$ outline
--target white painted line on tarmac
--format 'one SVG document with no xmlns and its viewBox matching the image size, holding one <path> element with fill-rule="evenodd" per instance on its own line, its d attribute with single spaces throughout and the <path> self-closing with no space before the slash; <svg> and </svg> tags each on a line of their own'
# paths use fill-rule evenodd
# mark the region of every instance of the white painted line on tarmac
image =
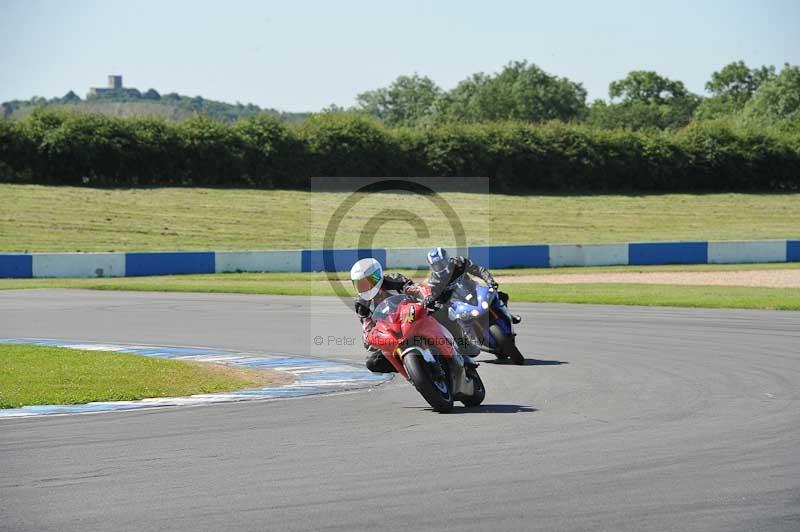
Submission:
<svg viewBox="0 0 800 532">
<path fill-rule="evenodd" d="M 0 344 L 24 344 L 86 350 L 131 353 L 143 356 L 211 363 L 220 363 L 235 366 L 273 370 L 291 374 L 294 380 L 291 384 L 211 394 L 201 394 L 185 397 L 173 397 L 151 398 L 134 401 L 117 401 L 95 402 L 77 405 L 34 405 L 0 410 L 0 418 L 8 418 L 105 412 L 173 406 L 185 406 L 214 403 L 284 398 L 334 392 L 374 386 L 391 380 L 393 374 L 375 374 L 362 367 L 341 362 L 315 358 L 235 352 L 214 348 L 117 344 L 22 338 L 1 338 Z"/>
</svg>

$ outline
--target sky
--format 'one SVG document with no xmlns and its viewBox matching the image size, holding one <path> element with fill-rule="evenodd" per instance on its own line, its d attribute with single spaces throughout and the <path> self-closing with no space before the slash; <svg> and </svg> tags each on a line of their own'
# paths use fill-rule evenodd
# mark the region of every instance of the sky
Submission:
<svg viewBox="0 0 800 532">
<path fill-rule="evenodd" d="M 238 101 L 286 111 L 316 111 L 332 104 L 347 107 L 355 103 L 356 94 L 387 85 L 399 75 L 416 73 L 429 77 L 446 90 L 476 72 L 495 73 L 511 60 L 528 60 L 551 74 L 582 82 L 590 99 L 607 98 L 608 84 L 634 70 L 651 70 L 684 82 L 691 91 L 702 94 L 710 73 L 739 58 L 751 66 L 800 64 L 800 0 L 671 0 L 657 3 L 640 0 L 570 1 L 360 1 L 262 1 L 0 0 L 0 100 L 62 96 L 72 89 L 83 98 L 90 86 L 105 86 L 108 74 L 122 74 L 125 86 L 204 97 L 234 103 Z"/>
</svg>

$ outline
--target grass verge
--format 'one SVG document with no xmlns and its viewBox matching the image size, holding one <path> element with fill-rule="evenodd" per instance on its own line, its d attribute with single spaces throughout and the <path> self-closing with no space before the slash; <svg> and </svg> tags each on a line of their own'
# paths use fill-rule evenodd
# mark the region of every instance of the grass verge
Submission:
<svg viewBox="0 0 800 532">
<path fill-rule="evenodd" d="M 606 283 L 578 284 L 508 283 L 503 286 L 516 302 L 615 304 L 625 305 L 800 310 L 800 289 L 727 286 L 662 285 L 648 284 Z M 348 293 L 353 292 L 345 274 L 307 273 L 243 273 L 239 274 L 224 274 L 88 279 L 0 279 L 0 289 L 51 288 L 73 288 L 107 290 L 225 293 L 310 296 L 334 296 L 329 278 L 342 285 Z M 601 272 L 716 271 L 800 268 L 800 264 L 724 265 L 570 268 L 526 270 L 497 270 L 494 274 L 527 273 L 570 273 L 581 274 Z M 404 271 L 403 273 L 420 278 L 425 272 Z"/>
<path fill-rule="evenodd" d="M 156 397 L 168 397 L 229 391 L 281 382 L 281 377 L 271 372 L 217 365 L 151 358 L 132 354 L 86 351 L 65 348 L 16 344 L 2 344 L 0 350 L 0 408 L 13 408 L 29 405 L 56 404 L 82 404 L 94 401 L 110 401 L 133 400 Z"/>
<path fill-rule="evenodd" d="M 171 188 L 98 189 L 78 187 L 0 184 L 0 251 L 83 251 L 279 249 L 320 247 L 327 222 L 348 194 L 274 190 Z M 700 194 L 514 195 L 445 193 L 441 195 L 467 230 L 471 244 L 534 243 L 587 243 L 642 241 L 797 238 L 800 224 L 799 194 Z M 449 221 L 438 218 L 426 200 L 420 198 L 417 209 L 426 216 L 429 235 L 421 237 L 407 220 L 397 219 L 386 206 L 409 204 L 407 195 L 381 193 L 362 197 L 357 208 L 342 220 L 333 247 L 357 247 L 365 227 L 377 228 L 374 245 L 384 247 L 451 245 L 453 237 Z"/>
<path fill-rule="evenodd" d="M 513 302 L 561 303 L 649 306 L 786 310 L 800 310 L 800 289 L 724 286 L 666 285 L 617 283 L 571 284 L 560 285 L 536 283 L 514 283 L 506 286 Z"/>
</svg>

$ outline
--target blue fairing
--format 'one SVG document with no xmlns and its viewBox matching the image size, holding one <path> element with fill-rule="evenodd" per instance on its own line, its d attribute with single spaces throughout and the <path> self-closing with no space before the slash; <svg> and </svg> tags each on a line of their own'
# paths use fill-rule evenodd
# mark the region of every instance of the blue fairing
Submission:
<svg viewBox="0 0 800 532">
<path fill-rule="evenodd" d="M 489 327 L 496 324 L 508 335 L 513 334 L 511 324 L 504 306 L 496 291 L 486 286 L 479 284 L 466 276 L 464 276 L 454 284 L 448 311 L 450 319 L 458 322 L 469 336 L 480 341 L 482 345 L 491 348 L 497 347 L 496 341 L 489 331 Z"/>
</svg>

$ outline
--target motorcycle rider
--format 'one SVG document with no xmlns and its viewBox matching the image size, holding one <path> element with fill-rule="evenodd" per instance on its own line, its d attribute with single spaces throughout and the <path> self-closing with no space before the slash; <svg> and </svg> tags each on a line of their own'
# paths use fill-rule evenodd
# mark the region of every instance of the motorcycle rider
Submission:
<svg viewBox="0 0 800 532">
<path fill-rule="evenodd" d="M 351 269 L 350 277 L 359 296 L 354 301 L 355 312 L 359 316 L 362 326 L 364 339 L 375 325 L 371 315 L 375 307 L 388 297 L 397 294 L 408 294 L 421 298 L 420 287 L 410 279 L 398 273 L 384 274 L 380 262 L 373 258 L 365 258 L 356 262 Z M 366 368 L 375 373 L 385 373 L 396 372 L 396 370 L 379 349 L 371 346 L 364 340 L 364 346 L 369 352 L 366 361 Z"/>
<path fill-rule="evenodd" d="M 498 285 L 488 269 L 475 263 L 469 259 L 462 256 L 448 257 L 447 251 L 440 247 L 430 249 L 426 257 L 431 270 L 428 280 L 428 284 L 431 290 L 431 295 L 426 298 L 426 305 L 432 306 L 434 302 L 444 303 L 448 301 L 452 292 L 451 285 L 466 273 L 480 278 L 489 286 L 497 291 Z M 464 346 L 464 354 L 475 356 L 481 351 L 471 340 L 467 340 L 460 325 L 449 318 L 447 305 L 443 305 L 433 312 L 434 317 L 451 332 L 459 344 Z M 509 298 L 507 293 L 498 290 L 498 295 L 506 306 Z M 519 323 L 522 319 L 517 315 L 511 314 L 513 324 Z"/>
</svg>

